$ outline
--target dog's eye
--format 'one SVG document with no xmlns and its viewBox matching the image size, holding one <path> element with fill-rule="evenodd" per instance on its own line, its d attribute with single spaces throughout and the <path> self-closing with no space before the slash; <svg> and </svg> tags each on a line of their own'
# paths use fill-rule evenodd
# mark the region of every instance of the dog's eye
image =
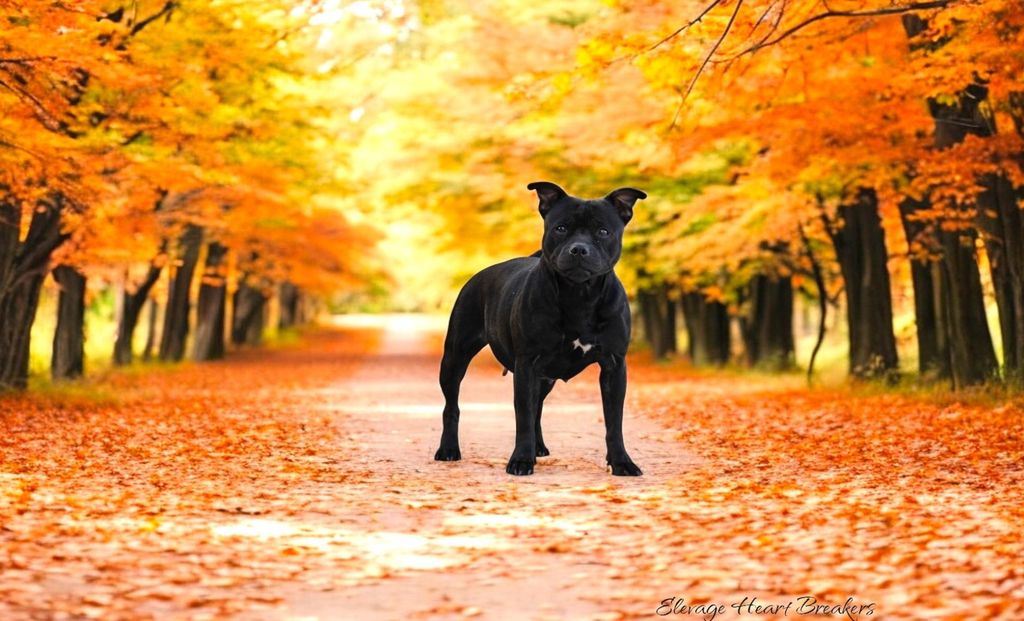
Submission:
<svg viewBox="0 0 1024 621">
<path fill-rule="evenodd" d="M 602 228 L 597 231 L 598 236 L 605 237 L 610 234 L 608 229 L 604 228 Z"/>
<path fill-rule="evenodd" d="M 567 231 L 567 227 L 564 225 L 559 225 L 555 227 L 555 231 L 559 233 L 564 233 Z"/>
</svg>

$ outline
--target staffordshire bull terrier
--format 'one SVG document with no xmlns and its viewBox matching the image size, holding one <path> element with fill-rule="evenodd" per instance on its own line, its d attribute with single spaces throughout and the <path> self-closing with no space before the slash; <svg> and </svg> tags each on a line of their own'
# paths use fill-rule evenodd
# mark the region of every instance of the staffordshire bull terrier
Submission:
<svg viewBox="0 0 1024 621">
<path fill-rule="evenodd" d="M 625 357 L 630 337 L 631 317 L 625 290 L 613 270 L 621 254 L 623 229 L 632 217 L 635 201 L 646 198 L 645 192 L 631 188 L 619 188 L 601 199 L 586 200 L 571 196 L 553 182 L 533 182 L 526 187 L 537 192 L 544 229 L 542 249 L 530 257 L 512 259 L 482 270 L 469 280 L 458 295 L 449 322 L 440 369 L 440 384 L 445 400 L 442 435 L 435 459 L 441 461 L 461 460 L 458 436 L 460 384 L 472 359 L 486 344 L 513 378 L 516 427 L 515 446 L 505 471 L 513 475 L 531 475 L 538 456 L 549 456 L 541 431 L 542 405 L 557 379 L 568 381 L 594 362 L 600 366 L 600 386 L 606 432 L 607 460 L 613 475 L 636 476 L 643 474 L 626 453 L 622 433 L 623 406 L 627 381 Z"/>
</svg>

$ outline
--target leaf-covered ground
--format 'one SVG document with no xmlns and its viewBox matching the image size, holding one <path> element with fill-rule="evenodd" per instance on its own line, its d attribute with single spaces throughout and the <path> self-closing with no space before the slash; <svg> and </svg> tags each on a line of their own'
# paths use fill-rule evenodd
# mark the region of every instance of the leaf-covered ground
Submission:
<svg viewBox="0 0 1024 621">
<path fill-rule="evenodd" d="M 0 619 L 521 619 L 649 619 L 674 609 L 676 619 L 791 618 L 930 619 L 1024 619 L 1024 436 L 1019 408 L 935 404 L 890 396 L 871 397 L 797 388 L 795 382 L 701 375 L 633 362 L 626 426 L 627 446 L 646 475 L 635 479 L 613 478 L 603 469 L 603 430 L 594 373 L 557 387 L 544 411 L 545 438 L 553 456 L 541 459 L 533 478 L 510 478 L 503 469 L 512 447 L 511 377 L 482 355 L 463 384 L 462 463 L 434 463 L 442 400 L 436 385 L 439 333 L 421 321 L 393 318 L 385 325 L 368 321 L 314 333 L 299 347 L 237 354 L 223 363 L 109 375 L 109 397 L 4 397 L 0 403 Z"/>
</svg>

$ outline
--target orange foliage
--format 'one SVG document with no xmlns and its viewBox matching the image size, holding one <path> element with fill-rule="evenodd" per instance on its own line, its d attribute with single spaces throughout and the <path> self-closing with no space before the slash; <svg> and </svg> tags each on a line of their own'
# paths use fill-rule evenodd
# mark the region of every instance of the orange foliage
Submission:
<svg viewBox="0 0 1024 621">
<path fill-rule="evenodd" d="M 113 281 L 128 267 L 142 269 L 185 224 L 200 224 L 239 255 L 274 254 L 275 275 L 324 291 L 351 281 L 364 267 L 358 257 L 367 247 L 369 232 L 351 225 L 341 211 L 325 206 L 334 191 L 330 156 L 309 148 L 322 138 L 313 126 L 326 112 L 305 95 L 316 73 L 303 49 L 320 33 L 310 25 L 321 3 L 263 1 L 240 4 L 151 1 L 116 7 L 105 1 L 83 0 L 72 3 L 5 2 L 0 44 L 0 181 L 6 200 L 19 203 L 26 220 L 38 199 L 56 190 L 71 202 L 62 222 L 71 239 L 56 258 Z"/>
<path fill-rule="evenodd" d="M 690 203 L 674 207 L 684 220 L 655 236 L 654 258 L 698 272 L 735 267 L 741 260 L 759 257 L 761 242 L 797 241 L 799 226 L 817 226 L 822 200 L 828 214 L 864 185 L 878 190 L 886 226 L 900 239 L 897 205 L 902 196 L 930 193 L 937 207 L 929 216 L 938 220 L 972 218 L 962 210 L 976 200 L 981 174 L 1003 173 L 1020 186 L 1024 179 L 1018 160 L 1024 144 L 1019 128 L 1022 111 L 1018 93 L 1024 89 L 1024 9 L 1012 0 L 959 1 L 920 3 L 733 0 L 707 3 L 620 2 L 618 18 L 605 24 L 582 49 L 582 65 L 600 77 L 602 67 L 615 67 L 626 61 L 638 68 L 663 101 L 663 139 L 674 155 L 647 169 L 651 174 L 685 175 L 695 158 L 740 144 L 745 154 L 735 164 L 731 187 L 706 191 Z M 982 112 L 994 137 L 972 137 L 944 151 L 933 148 L 933 121 L 927 101 L 949 102 L 977 79 L 989 88 Z M 928 27 L 911 42 L 900 18 L 911 13 L 926 21 Z M 713 218 L 717 225 L 686 234 L 680 232 L 703 218 Z"/>
</svg>

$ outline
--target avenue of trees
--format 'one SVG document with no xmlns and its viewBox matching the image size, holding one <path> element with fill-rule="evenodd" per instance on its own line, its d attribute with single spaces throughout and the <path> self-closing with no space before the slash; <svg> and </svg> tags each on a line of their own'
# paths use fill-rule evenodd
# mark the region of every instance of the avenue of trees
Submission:
<svg viewBox="0 0 1024 621">
<path fill-rule="evenodd" d="M 311 297 L 358 289 L 394 308 L 446 310 L 467 275 L 498 258 L 536 250 L 541 226 L 524 185 L 547 178 L 580 195 L 602 196 L 611 186 L 636 185 L 650 194 L 630 224 L 621 272 L 634 298 L 642 335 L 659 358 L 676 352 L 682 332 L 693 364 L 718 365 L 737 360 L 771 370 L 795 366 L 794 313 L 807 304 L 836 319 L 848 336 L 848 371 L 856 378 L 893 378 L 902 371 L 958 388 L 997 381 L 1024 388 L 1024 5 L 1015 0 L 614 0 L 500 1 L 178 0 L 123 2 L 81 0 L 55 3 L 5 2 L 0 33 L 0 370 L 0 387 L 24 387 L 28 373 L 28 340 L 44 282 L 55 282 L 60 292 L 52 365 L 55 378 L 82 373 L 83 305 L 98 290 L 116 291 L 118 324 L 110 355 L 120 365 L 141 356 L 206 359 L 223 356 L 226 343 L 258 342 L 272 297 L 276 317 L 289 324 Z M 899 361 L 893 299 L 901 289 L 911 291 L 917 370 Z M 994 306 L 998 319 L 992 332 L 985 313 Z"/>
<path fill-rule="evenodd" d="M 410 200 L 425 197 L 441 216 L 443 234 L 473 268 L 487 251 L 530 252 L 540 224 L 525 207 L 521 182 L 550 177 L 576 193 L 600 196 L 604 188 L 630 183 L 649 193 L 630 228 L 622 273 L 634 293 L 643 334 L 657 357 L 677 351 L 676 334 L 686 332 L 689 358 L 696 364 L 718 365 L 741 358 L 750 365 L 781 370 L 794 365 L 794 309 L 805 304 L 834 315 L 848 338 L 848 370 L 852 377 L 894 379 L 902 372 L 959 387 L 1002 381 L 1024 387 L 1024 171 L 1024 5 L 1010 0 L 859 1 L 821 0 L 715 0 L 684 2 L 622 0 L 611 3 L 565 2 L 542 8 L 504 1 L 450 18 L 441 47 L 448 56 L 443 89 L 432 93 L 428 107 L 421 92 L 393 99 L 440 120 L 451 131 L 433 139 L 418 138 L 405 146 L 433 165 L 403 188 Z M 917 369 L 901 368 L 894 325 L 894 293 L 912 289 Z M 986 321 L 986 305 L 996 309 L 998 337 Z M 470 267 L 452 276 L 459 283 Z"/>
<path fill-rule="evenodd" d="M 87 300 L 102 290 L 117 290 L 117 329 L 110 346 L 113 363 L 124 366 L 140 355 L 167 361 L 223 357 L 226 340 L 239 344 L 258 342 L 267 318 L 268 301 L 276 295 L 279 325 L 287 327 L 301 317 L 303 294 L 323 293 L 350 282 L 363 266 L 360 257 L 369 246 L 370 236 L 331 202 L 343 187 L 335 172 L 345 154 L 332 143 L 347 140 L 316 92 L 337 76 L 319 64 L 341 50 L 317 43 L 320 2 L 238 2 L 176 0 L 128 2 L 77 0 L 73 2 L 5 2 L 0 27 L 0 297 L 0 388 L 24 388 L 29 372 L 29 340 L 44 282 L 50 274 L 60 290 L 51 364 L 53 378 L 71 378 L 83 373 L 84 316 Z M 149 336 L 142 351 L 132 345 L 141 323 Z"/>
<path fill-rule="evenodd" d="M 715 353 L 728 350 L 728 332 L 719 328 L 724 313 L 737 314 L 748 362 L 783 367 L 792 363 L 794 280 L 824 302 L 841 297 L 849 343 L 849 372 L 856 377 L 891 377 L 899 368 L 893 325 L 893 286 L 903 279 L 911 280 L 919 376 L 961 387 L 1002 379 L 1018 388 L 1024 386 L 1024 228 L 1021 209 L 1024 196 L 1024 5 L 1002 1 L 868 2 L 864 3 L 739 1 L 709 3 L 702 19 L 652 49 L 639 47 L 633 34 L 605 33 L 592 44 L 599 62 L 611 63 L 617 55 L 643 53 L 642 70 L 649 85 L 679 93 L 677 150 L 712 152 L 724 143 L 741 150 L 719 181 L 670 216 L 674 223 L 653 233 L 648 252 L 661 269 L 648 285 L 658 299 L 648 304 L 683 307 L 694 360 L 722 361 Z M 639 3 L 630 14 L 637 23 L 663 23 L 659 32 L 690 23 L 674 9 L 663 14 Z M 986 318 L 986 294 L 996 302 L 1002 351 L 998 358 Z M 652 342 L 659 353 L 672 348 L 652 329 Z M 671 313 L 652 310 L 653 323 Z"/>
</svg>

